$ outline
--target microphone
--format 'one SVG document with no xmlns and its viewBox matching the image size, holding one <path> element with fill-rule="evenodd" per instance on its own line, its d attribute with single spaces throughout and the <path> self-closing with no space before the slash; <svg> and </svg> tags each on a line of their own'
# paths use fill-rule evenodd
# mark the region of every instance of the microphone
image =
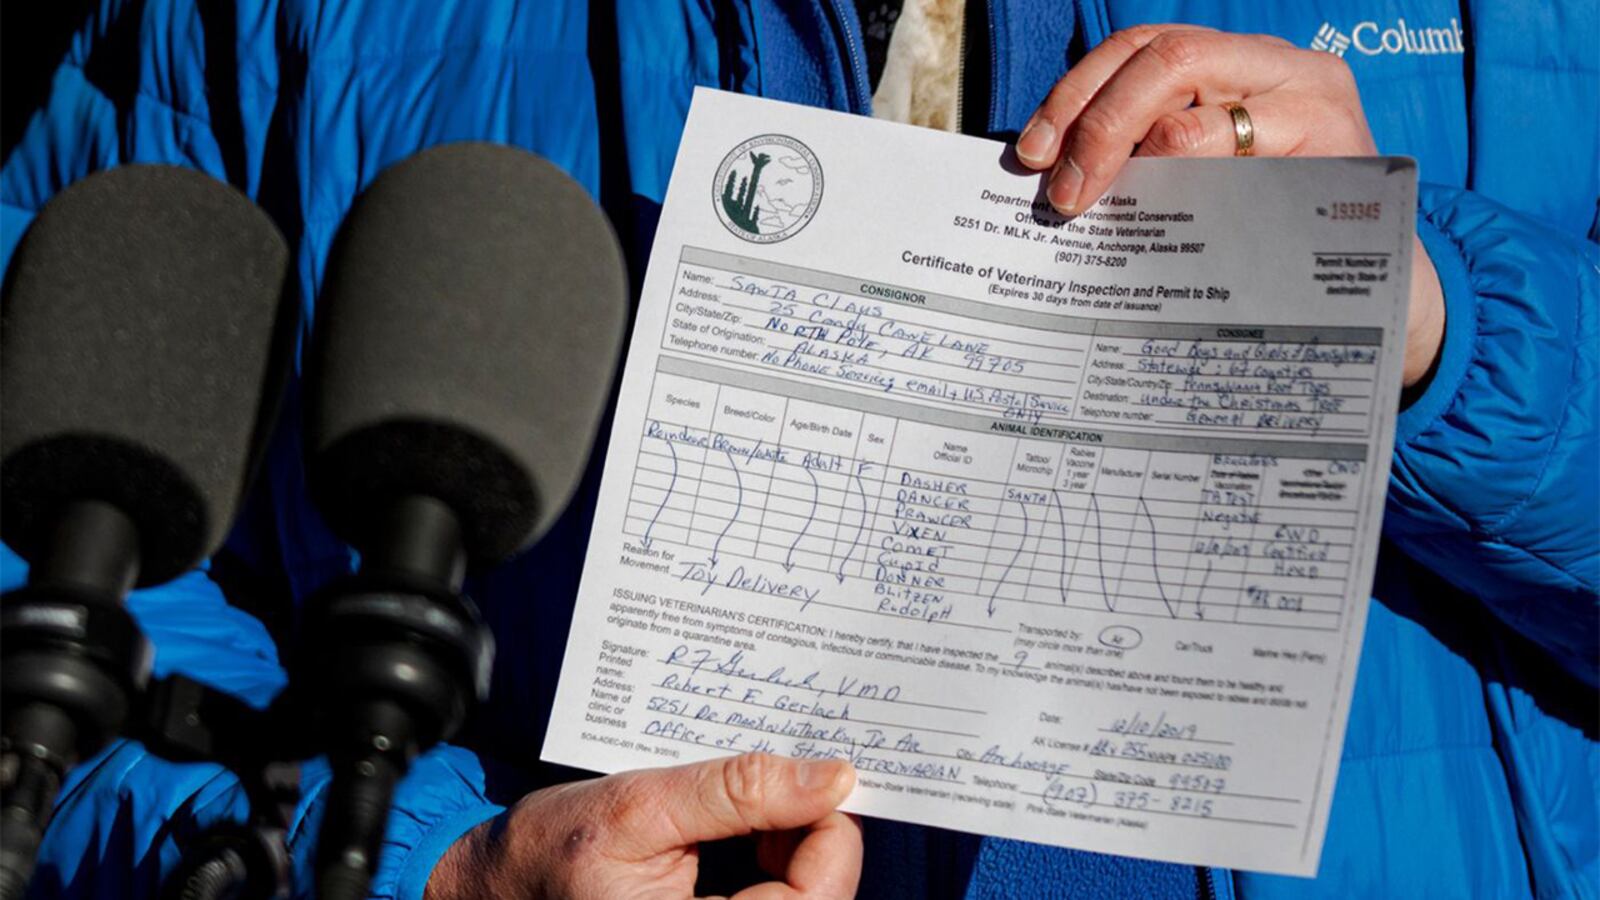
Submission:
<svg viewBox="0 0 1600 900">
<path fill-rule="evenodd" d="M 623 258 L 610 225 L 582 188 L 545 159 L 508 147 L 464 142 L 426 150 L 382 172 L 354 203 L 331 255 L 310 360 L 305 452 L 312 496 L 332 529 L 361 552 L 361 568 L 308 603 L 305 649 L 292 678 L 307 695 L 333 774 L 316 860 L 317 895 L 327 900 L 364 898 L 377 863 L 394 786 L 415 755 L 455 734 L 473 703 L 485 699 L 493 651 L 489 633 L 461 587 L 467 564 L 491 565 L 530 545 L 552 524 L 577 488 L 606 405 L 621 349 L 629 300 Z"/>
<path fill-rule="evenodd" d="M 14 255 L 0 325 L 0 535 L 31 564 L 26 585 L 0 598 L 0 896 L 19 897 L 25 888 L 54 798 L 69 767 L 99 751 L 128 724 L 150 673 L 151 650 L 123 603 L 131 587 L 158 585 L 189 569 L 219 546 L 235 513 L 276 405 L 276 392 L 263 390 L 278 377 L 291 321 L 282 297 L 289 250 L 272 222 L 243 195 L 197 171 L 169 166 L 128 165 L 89 176 L 64 190 L 41 210 Z"/>
</svg>

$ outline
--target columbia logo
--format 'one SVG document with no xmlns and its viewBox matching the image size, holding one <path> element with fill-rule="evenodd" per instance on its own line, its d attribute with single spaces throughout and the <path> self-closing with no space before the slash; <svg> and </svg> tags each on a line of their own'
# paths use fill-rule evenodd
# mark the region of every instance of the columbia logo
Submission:
<svg viewBox="0 0 1600 900">
<path fill-rule="evenodd" d="M 1310 44 L 1311 49 L 1330 53 L 1342 58 L 1351 44 L 1351 38 L 1340 32 L 1330 23 L 1325 22 L 1319 29 Z"/>
<path fill-rule="evenodd" d="M 1456 18 L 1448 19 L 1448 27 L 1413 27 L 1403 18 L 1397 18 L 1387 26 L 1371 20 L 1358 22 L 1345 33 L 1326 21 L 1317 31 L 1309 45 L 1312 50 L 1330 53 L 1342 59 L 1350 49 L 1363 56 L 1396 55 L 1463 55 L 1467 37 Z"/>
</svg>

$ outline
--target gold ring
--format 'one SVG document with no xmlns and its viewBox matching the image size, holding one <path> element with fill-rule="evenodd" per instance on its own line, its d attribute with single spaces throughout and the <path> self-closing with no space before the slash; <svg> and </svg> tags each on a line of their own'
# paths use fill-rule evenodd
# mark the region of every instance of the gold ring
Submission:
<svg viewBox="0 0 1600 900">
<path fill-rule="evenodd" d="M 1220 105 L 1230 113 L 1233 123 L 1236 146 L 1235 157 L 1247 157 L 1253 155 L 1254 139 L 1254 127 L 1251 117 L 1241 103 L 1234 101 L 1228 101 Z"/>
</svg>

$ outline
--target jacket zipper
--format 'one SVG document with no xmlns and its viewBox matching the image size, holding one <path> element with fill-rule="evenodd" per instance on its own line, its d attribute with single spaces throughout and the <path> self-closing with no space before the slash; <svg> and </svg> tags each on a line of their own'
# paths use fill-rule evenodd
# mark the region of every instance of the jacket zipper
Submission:
<svg viewBox="0 0 1600 900">
<path fill-rule="evenodd" d="M 1236 900 L 1236 893 L 1231 870 L 1204 866 L 1197 866 L 1199 896 L 1205 900 Z"/>
<path fill-rule="evenodd" d="M 960 134 L 965 133 L 963 128 L 965 84 L 968 66 L 967 52 L 969 24 L 964 15 L 963 25 L 958 34 L 957 72 L 955 102 L 954 132 Z M 970 3 L 979 0 L 966 0 Z"/>
<path fill-rule="evenodd" d="M 848 63 L 846 75 L 847 83 L 855 108 L 853 112 L 871 115 L 871 96 L 867 87 L 868 79 L 864 61 L 864 52 L 858 45 L 858 37 L 855 23 L 856 13 L 853 8 L 846 8 L 852 0 L 829 0 L 828 7 L 834 21 L 835 29 L 844 47 Z"/>
<path fill-rule="evenodd" d="M 992 69 L 995 64 L 993 13 L 988 0 L 966 0 L 963 16 L 956 97 L 956 132 L 983 136 L 988 134 L 995 99 L 993 95 L 995 80 Z"/>
</svg>

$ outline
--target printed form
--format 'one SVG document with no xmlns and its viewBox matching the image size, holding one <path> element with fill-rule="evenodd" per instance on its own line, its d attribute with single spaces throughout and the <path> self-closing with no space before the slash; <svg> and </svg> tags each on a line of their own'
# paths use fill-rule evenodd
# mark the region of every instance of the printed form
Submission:
<svg viewBox="0 0 1600 900">
<path fill-rule="evenodd" d="M 853 761 L 860 781 L 845 808 L 873 816 L 1136 857 L 1303 875 L 1316 873 L 1370 596 L 1399 393 L 1415 204 L 1415 165 L 1407 159 L 1133 161 L 1100 204 L 1069 220 L 1044 203 L 1039 175 L 1017 169 L 1003 144 L 701 89 L 693 100 L 641 298 L 544 759 L 607 772 L 755 751 Z"/>
</svg>

